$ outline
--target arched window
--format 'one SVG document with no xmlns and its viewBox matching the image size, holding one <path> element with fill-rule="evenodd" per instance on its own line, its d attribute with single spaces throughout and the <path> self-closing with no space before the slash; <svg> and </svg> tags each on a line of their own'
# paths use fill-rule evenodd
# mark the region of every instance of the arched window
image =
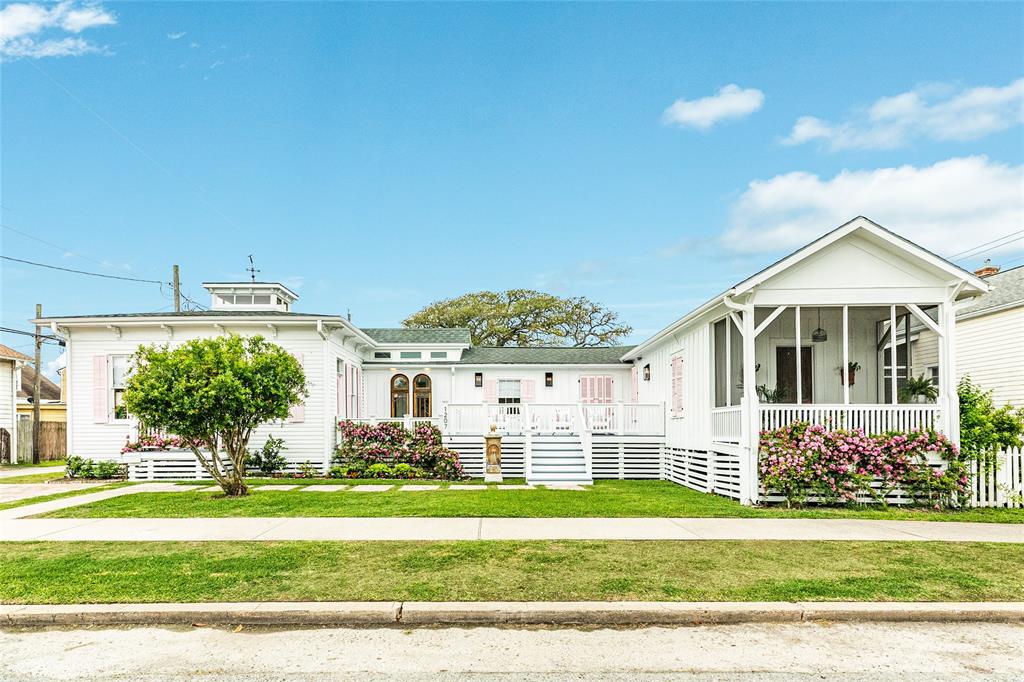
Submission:
<svg viewBox="0 0 1024 682">
<path fill-rule="evenodd" d="M 413 395 L 414 417 L 431 417 L 431 380 L 429 376 L 425 374 L 420 374 L 414 377 L 413 386 Z"/>
<path fill-rule="evenodd" d="M 409 385 L 408 378 L 402 374 L 398 374 L 392 377 L 391 384 L 391 417 L 396 418 L 405 417 L 409 411 Z"/>
</svg>

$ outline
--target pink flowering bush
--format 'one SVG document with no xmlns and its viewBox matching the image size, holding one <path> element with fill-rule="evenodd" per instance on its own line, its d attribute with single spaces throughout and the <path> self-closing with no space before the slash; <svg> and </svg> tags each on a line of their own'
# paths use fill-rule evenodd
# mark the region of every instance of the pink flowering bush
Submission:
<svg viewBox="0 0 1024 682">
<path fill-rule="evenodd" d="M 145 450 L 155 450 L 188 449 L 190 446 L 186 440 L 177 436 L 157 434 L 150 435 L 142 435 L 135 441 L 128 441 L 122 449 L 122 454 L 130 452 Z"/>
<path fill-rule="evenodd" d="M 861 430 L 828 429 L 824 426 L 797 422 L 775 430 L 762 432 L 760 440 L 759 470 L 763 489 L 784 496 L 788 506 L 804 504 L 810 497 L 821 504 L 850 504 L 862 501 L 872 501 L 885 505 L 888 496 L 899 490 L 914 503 L 940 508 L 963 505 L 969 494 L 970 483 L 967 464 L 954 445 L 944 436 L 931 431 L 895 432 L 870 437 Z"/>
<path fill-rule="evenodd" d="M 457 452 L 444 447 L 439 429 L 429 424 L 419 424 L 411 431 L 396 423 L 386 422 L 372 425 L 344 420 L 340 422 L 341 443 L 332 459 L 336 471 L 343 471 L 347 477 L 363 477 L 374 465 L 381 464 L 394 471 L 397 465 L 407 465 L 416 470 L 422 470 L 427 477 L 446 480 L 458 480 L 465 477 Z M 371 471 L 384 471 L 380 466 Z M 404 471 L 406 467 L 398 467 L 398 471 Z"/>
</svg>

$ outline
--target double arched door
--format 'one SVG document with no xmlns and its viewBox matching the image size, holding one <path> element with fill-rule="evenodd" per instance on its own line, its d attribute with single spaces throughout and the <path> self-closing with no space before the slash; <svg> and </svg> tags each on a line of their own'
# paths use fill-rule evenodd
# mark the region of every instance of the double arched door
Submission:
<svg viewBox="0 0 1024 682">
<path fill-rule="evenodd" d="M 391 378 L 391 418 L 405 417 L 410 411 L 409 407 L 412 406 L 412 417 L 417 418 L 426 418 L 432 416 L 432 383 L 428 374 L 417 374 L 410 385 L 407 375 L 397 374 Z"/>
</svg>

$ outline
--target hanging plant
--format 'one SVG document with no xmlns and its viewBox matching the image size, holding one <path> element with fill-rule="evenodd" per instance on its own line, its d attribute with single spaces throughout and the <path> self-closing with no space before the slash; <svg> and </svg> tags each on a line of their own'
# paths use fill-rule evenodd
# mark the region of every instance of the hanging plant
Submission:
<svg viewBox="0 0 1024 682">
<path fill-rule="evenodd" d="M 855 361 L 849 361 L 845 374 L 842 367 L 838 367 L 837 370 L 840 374 L 840 381 L 841 385 L 845 385 L 846 380 L 851 387 L 855 384 L 856 372 L 861 369 L 861 365 Z"/>
</svg>

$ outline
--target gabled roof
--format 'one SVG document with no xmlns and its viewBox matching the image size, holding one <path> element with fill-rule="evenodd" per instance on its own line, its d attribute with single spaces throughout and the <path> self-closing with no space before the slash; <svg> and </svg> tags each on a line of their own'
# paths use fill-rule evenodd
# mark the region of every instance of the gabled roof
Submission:
<svg viewBox="0 0 1024 682">
<path fill-rule="evenodd" d="M 582 365 L 605 365 L 622 364 L 621 357 L 630 350 L 632 346 L 615 346 L 609 347 L 574 348 L 570 347 L 473 347 L 463 352 L 459 364 L 483 365 L 494 364 Z"/>
<path fill-rule="evenodd" d="M 378 343 L 385 344 L 452 344 L 469 345 L 471 341 L 470 329 L 462 328 L 361 328 L 361 330 Z"/>
<path fill-rule="evenodd" d="M 976 316 L 1020 306 L 1024 306 L 1024 264 L 1011 269 L 997 273 L 985 278 L 986 282 L 991 286 L 991 290 L 977 298 L 975 303 L 960 310 L 957 315 L 959 319 Z"/>
<path fill-rule="evenodd" d="M 852 220 L 838 227 L 742 281 L 728 290 L 711 299 L 624 354 L 622 360 L 628 360 L 719 304 L 726 298 L 742 294 L 854 232 L 863 231 L 872 234 L 893 246 L 919 258 L 963 281 L 978 293 L 989 292 L 989 286 L 983 279 L 861 215 Z"/>
<path fill-rule="evenodd" d="M 0 343 L 0 359 L 24 361 L 31 361 L 32 359 L 27 355 L 13 349 Z"/>
<path fill-rule="evenodd" d="M 21 368 L 21 388 L 17 393 L 18 398 L 31 398 L 33 394 L 35 375 L 35 371 L 33 367 L 27 365 Z M 60 386 L 45 376 L 40 376 L 41 385 L 40 392 L 42 401 L 59 401 L 61 397 L 61 391 Z"/>
</svg>

